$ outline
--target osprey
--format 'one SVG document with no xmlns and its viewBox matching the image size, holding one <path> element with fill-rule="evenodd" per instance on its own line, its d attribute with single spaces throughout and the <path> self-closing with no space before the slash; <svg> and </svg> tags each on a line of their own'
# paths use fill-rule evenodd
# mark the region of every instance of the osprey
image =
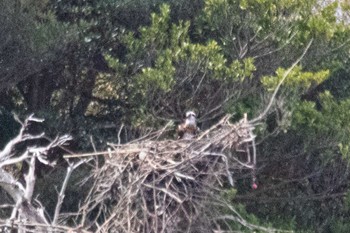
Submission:
<svg viewBox="0 0 350 233">
<path fill-rule="evenodd" d="M 187 113 L 186 111 L 186 116 L 182 124 L 178 125 L 177 131 L 178 137 L 178 139 L 193 139 L 197 134 L 199 130 L 198 126 L 197 128 L 196 118 L 196 114 L 192 111 L 188 111 Z"/>
</svg>

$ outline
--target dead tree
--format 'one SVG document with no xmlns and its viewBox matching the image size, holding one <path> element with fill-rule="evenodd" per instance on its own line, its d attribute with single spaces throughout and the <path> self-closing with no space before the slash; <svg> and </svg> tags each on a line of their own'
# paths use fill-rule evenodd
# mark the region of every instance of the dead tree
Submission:
<svg viewBox="0 0 350 233">
<path fill-rule="evenodd" d="M 35 188 L 36 178 L 35 171 L 36 167 L 36 163 L 40 163 L 51 166 L 55 166 L 55 159 L 47 157 L 48 152 L 54 148 L 63 145 L 72 138 L 67 135 L 55 138 L 44 146 L 27 146 L 24 151 L 19 152 L 15 147 L 30 141 L 40 140 L 46 138 L 44 134 L 32 135 L 28 130 L 29 126 L 34 123 L 41 123 L 43 120 L 30 115 L 23 123 L 17 117 L 16 120 L 22 125 L 18 135 L 8 143 L 0 153 L 0 188 L 4 190 L 10 197 L 13 202 L 6 206 L 12 209 L 11 214 L 7 219 L 0 219 L 0 226 L 1 232 L 52 232 L 67 232 L 69 228 L 62 226 L 57 226 L 57 220 L 61 207 L 65 189 L 72 170 L 73 170 L 82 163 L 75 164 L 69 164 L 66 177 L 59 194 L 54 218 L 51 223 L 44 214 L 44 207 L 38 201 L 33 199 L 33 193 Z M 16 174 L 16 170 L 19 164 L 26 163 L 28 169 L 24 175 L 24 179 L 20 181 Z"/>
</svg>

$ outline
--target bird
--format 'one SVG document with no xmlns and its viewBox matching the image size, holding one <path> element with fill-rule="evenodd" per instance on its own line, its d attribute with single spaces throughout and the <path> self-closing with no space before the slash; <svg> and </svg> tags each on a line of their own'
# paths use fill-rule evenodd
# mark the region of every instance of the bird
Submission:
<svg viewBox="0 0 350 233">
<path fill-rule="evenodd" d="M 179 124 L 177 129 L 178 139 L 184 139 L 189 140 L 195 138 L 199 131 L 199 130 L 198 126 L 197 128 L 196 115 L 194 111 L 187 111 L 185 115 L 185 120 L 184 118 L 183 123 Z"/>
</svg>

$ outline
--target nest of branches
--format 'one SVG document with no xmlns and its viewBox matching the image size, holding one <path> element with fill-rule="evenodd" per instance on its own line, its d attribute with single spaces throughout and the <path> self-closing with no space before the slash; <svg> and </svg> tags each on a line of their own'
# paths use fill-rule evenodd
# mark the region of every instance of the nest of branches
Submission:
<svg viewBox="0 0 350 233">
<path fill-rule="evenodd" d="M 236 169 L 255 169 L 255 155 L 253 127 L 245 118 L 233 125 L 229 121 L 230 117 L 226 116 L 218 123 L 192 140 L 156 140 L 164 131 L 159 131 L 145 138 L 124 145 L 111 144 L 111 149 L 105 153 L 106 161 L 102 168 L 97 169 L 95 174 L 96 180 L 92 193 L 86 207 L 95 210 L 97 220 L 103 218 L 102 224 L 96 232 L 201 232 L 212 231 L 218 216 L 214 216 L 214 211 L 209 207 L 213 202 L 213 198 L 218 199 L 223 188 L 235 185 L 232 175 Z"/>
</svg>

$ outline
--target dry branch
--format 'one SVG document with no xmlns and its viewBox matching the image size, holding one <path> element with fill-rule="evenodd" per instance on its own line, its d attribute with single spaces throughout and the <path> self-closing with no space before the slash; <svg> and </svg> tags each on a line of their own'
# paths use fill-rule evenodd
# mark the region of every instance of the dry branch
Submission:
<svg viewBox="0 0 350 233">
<path fill-rule="evenodd" d="M 100 225 L 96 225 L 94 231 L 99 232 L 192 232 L 197 230 L 201 232 L 212 231 L 210 227 L 214 219 L 207 205 L 216 198 L 220 197 L 220 191 L 223 186 L 227 187 L 234 184 L 232 174 L 237 170 L 255 170 L 255 159 L 246 157 L 256 155 L 250 152 L 255 137 L 252 132 L 254 128 L 248 121 L 246 117 L 236 124 L 229 123 L 230 116 L 226 116 L 218 123 L 194 140 L 165 140 L 161 141 L 153 140 L 154 135 L 134 143 L 122 144 L 110 144 L 110 151 L 91 154 L 74 155 L 66 157 L 85 157 L 99 154 L 105 156 L 105 164 L 95 171 L 96 181 L 92 193 L 81 210 L 99 210 L 100 215 L 95 218 L 103 219 Z"/>
<path fill-rule="evenodd" d="M 2 151 L 0 151 L 0 188 L 7 192 L 13 201 L 12 213 L 6 221 L 4 220 L 5 223 L 0 223 L 10 229 L 17 229 L 22 232 L 36 232 L 40 231 L 42 232 L 50 226 L 49 222 L 45 216 L 42 206 L 36 207 L 33 203 L 32 199 L 36 181 L 35 168 L 35 164 L 39 162 L 48 165 L 54 165 L 47 156 L 50 150 L 56 147 L 60 147 L 72 138 L 66 135 L 57 138 L 50 142 L 45 146 L 27 146 L 22 154 L 18 155 L 20 152 L 16 150 L 16 146 L 20 144 L 23 145 L 26 141 L 39 139 L 44 139 L 44 134 L 34 135 L 27 131 L 32 122 L 41 122 L 44 120 L 36 118 L 31 114 L 23 123 L 18 119 L 16 119 L 22 126 L 17 136 L 8 143 Z M 22 171 L 17 167 L 22 165 L 24 163 L 28 164 L 28 168 L 23 180 L 21 182 L 16 175 L 17 172 L 21 173 Z M 33 227 L 36 225 L 40 227 L 40 228 Z M 55 230 L 51 230 L 51 232 L 55 232 Z M 46 228 L 42 227 L 44 224 Z M 31 225 L 31 227 L 26 227 Z"/>
</svg>

